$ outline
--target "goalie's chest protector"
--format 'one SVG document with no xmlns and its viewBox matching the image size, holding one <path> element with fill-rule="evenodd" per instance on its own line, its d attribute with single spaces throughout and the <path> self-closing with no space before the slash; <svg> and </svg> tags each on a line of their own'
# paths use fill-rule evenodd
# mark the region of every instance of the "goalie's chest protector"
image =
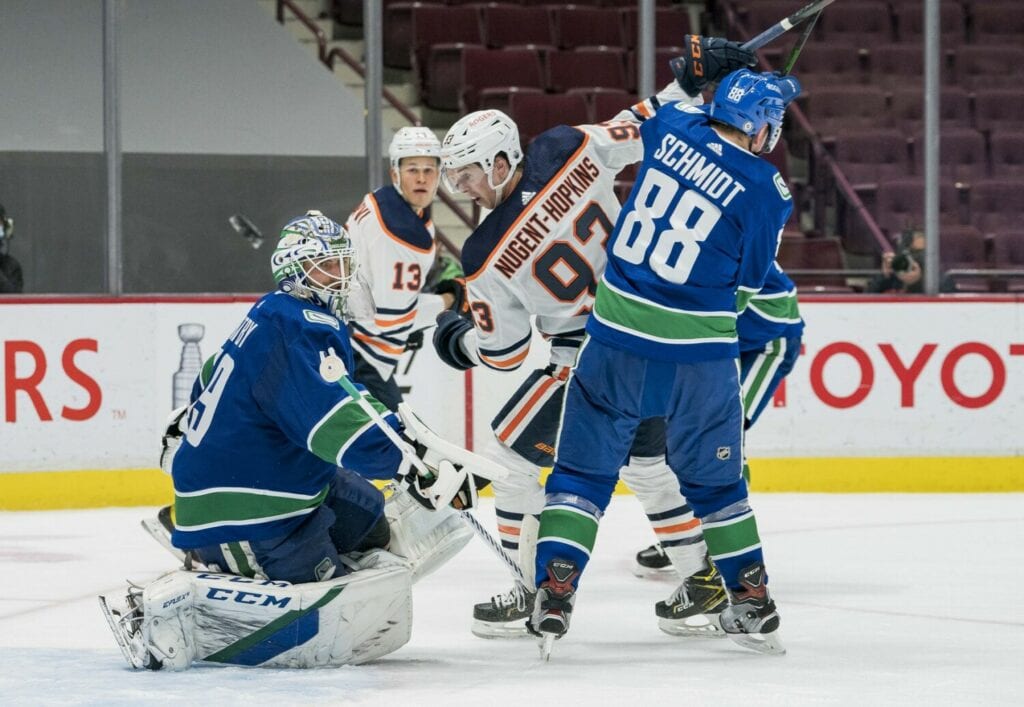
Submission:
<svg viewBox="0 0 1024 707">
<path fill-rule="evenodd" d="M 474 301 L 483 301 L 498 319 L 508 303 L 538 316 L 537 326 L 544 334 L 557 334 L 581 328 L 593 305 L 596 284 L 607 263 L 604 245 L 621 208 L 613 192 L 615 172 L 602 162 L 592 144 L 595 138 L 576 128 L 561 125 L 538 136 L 527 151 L 521 179 L 505 200 L 492 211 L 471 236 L 463 248 L 463 265 Z"/>
</svg>

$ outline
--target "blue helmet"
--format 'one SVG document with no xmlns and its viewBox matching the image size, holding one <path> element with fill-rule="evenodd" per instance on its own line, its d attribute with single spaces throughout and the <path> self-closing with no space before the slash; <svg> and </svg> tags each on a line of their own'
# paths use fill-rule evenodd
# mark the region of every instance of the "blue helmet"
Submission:
<svg viewBox="0 0 1024 707">
<path fill-rule="evenodd" d="M 780 136 L 786 105 L 800 93 L 800 83 L 792 76 L 781 77 L 771 73 L 758 73 L 745 69 L 741 69 L 728 75 L 720 84 L 715 94 L 708 113 L 714 121 L 734 127 L 750 137 L 754 137 L 766 125 L 770 126 L 769 137 L 762 152 L 772 152 Z"/>
</svg>

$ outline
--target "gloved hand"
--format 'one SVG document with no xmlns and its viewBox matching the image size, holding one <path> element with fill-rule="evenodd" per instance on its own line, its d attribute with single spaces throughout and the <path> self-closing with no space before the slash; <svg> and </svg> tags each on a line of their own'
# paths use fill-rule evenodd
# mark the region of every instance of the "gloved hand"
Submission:
<svg viewBox="0 0 1024 707">
<path fill-rule="evenodd" d="M 473 329 L 474 325 L 470 320 L 461 316 L 451 308 L 440 313 L 437 318 L 437 327 L 433 336 L 433 345 L 439 357 L 448 365 L 459 370 L 467 370 L 477 365 L 467 357 L 460 344 L 460 340 L 465 333 Z"/>
<path fill-rule="evenodd" d="M 411 333 L 407 339 L 405 345 L 405 351 L 411 351 L 421 349 L 424 343 L 424 330 L 420 329 Z"/>
<path fill-rule="evenodd" d="M 419 503 L 429 510 L 436 510 L 446 504 L 458 510 L 466 510 L 476 506 L 477 490 L 482 485 L 459 464 L 454 464 L 449 460 L 440 458 L 424 445 L 416 441 L 405 438 L 413 448 L 420 463 L 410 460 L 407 470 L 402 477 L 411 496 Z"/>
<path fill-rule="evenodd" d="M 686 35 L 684 45 L 689 49 L 684 55 L 670 60 L 670 66 L 681 88 L 691 97 L 698 95 L 709 83 L 717 82 L 733 71 L 755 65 L 756 59 L 754 53 L 742 48 L 740 44 L 717 37 L 705 37 L 698 35 Z"/>
<path fill-rule="evenodd" d="M 172 410 L 168 417 L 165 430 L 162 439 L 162 447 L 160 457 L 160 468 L 170 476 L 172 469 L 172 460 L 175 453 L 180 446 L 185 435 L 187 422 L 185 417 L 188 407 L 183 406 Z"/>
<path fill-rule="evenodd" d="M 787 106 L 800 95 L 802 91 L 802 87 L 798 79 L 792 75 L 783 75 L 778 72 L 773 72 L 777 83 L 782 94 L 785 105 Z"/>
<path fill-rule="evenodd" d="M 449 309 L 456 312 L 461 315 L 466 315 L 469 310 L 469 304 L 465 279 L 462 276 L 438 282 L 434 289 L 434 294 L 451 294 L 454 302 L 450 305 Z"/>
</svg>

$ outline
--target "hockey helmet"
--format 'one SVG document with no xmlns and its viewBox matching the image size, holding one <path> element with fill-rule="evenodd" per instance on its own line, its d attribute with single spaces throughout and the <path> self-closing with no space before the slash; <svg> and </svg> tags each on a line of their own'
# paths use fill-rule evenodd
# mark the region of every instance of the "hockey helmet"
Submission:
<svg viewBox="0 0 1024 707">
<path fill-rule="evenodd" d="M 767 153 L 772 151 L 780 138 L 786 104 L 800 92 L 799 84 L 794 77 L 786 77 L 784 82 L 780 84 L 780 77 L 771 73 L 756 73 L 744 68 L 728 75 L 720 84 L 715 94 L 708 113 L 712 120 L 736 128 L 753 139 L 766 124 L 770 128 L 768 138 L 761 152 Z"/>
<path fill-rule="evenodd" d="M 338 317 L 344 317 L 346 300 L 356 283 L 357 261 L 353 244 L 344 228 L 318 211 L 311 210 L 301 217 L 290 221 L 282 230 L 280 239 L 271 257 L 273 277 L 281 290 L 300 299 L 310 301 L 327 309 Z"/>
<path fill-rule="evenodd" d="M 432 130 L 426 127 L 403 127 L 396 133 L 389 146 L 389 155 L 391 170 L 392 184 L 399 194 L 406 198 L 402 191 L 400 176 L 400 163 L 403 158 L 414 157 L 427 157 L 436 159 L 440 167 L 440 143 Z M 435 190 L 431 195 L 432 201 L 437 190 L 435 182 Z"/>
<path fill-rule="evenodd" d="M 451 193 L 459 192 L 456 171 L 471 164 L 479 164 L 487 176 L 488 184 L 492 189 L 499 190 L 507 184 L 523 157 L 517 126 L 513 120 L 503 112 L 491 109 L 468 114 L 455 123 L 446 134 L 441 147 L 442 178 Z M 509 173 L 500 184 L 495 184 L 493 178 L 494 159 L 500 154 L 504 154 L 509 164 Z"/>
</svg>

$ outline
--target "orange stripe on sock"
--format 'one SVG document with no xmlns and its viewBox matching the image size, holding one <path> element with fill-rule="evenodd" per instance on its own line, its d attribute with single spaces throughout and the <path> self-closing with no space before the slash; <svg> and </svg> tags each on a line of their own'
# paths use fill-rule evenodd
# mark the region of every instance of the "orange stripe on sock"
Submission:
<svg viewBox="0 0 1024 707">
<path fill-rule="evenodd" d="M 681 524 L 663 527 L 654 527 L 656 534 L 667 534 L 694 529 L 700 525 L 700 522 L 697 518 Z"/>
<path fill-rule="evenodd" d="M 514 526 L 508 526 L 498 525 L 498 531 L 503 534 L 510 535 L 519 536 L 521 532 L 521 528 Z"/>
</svg>

